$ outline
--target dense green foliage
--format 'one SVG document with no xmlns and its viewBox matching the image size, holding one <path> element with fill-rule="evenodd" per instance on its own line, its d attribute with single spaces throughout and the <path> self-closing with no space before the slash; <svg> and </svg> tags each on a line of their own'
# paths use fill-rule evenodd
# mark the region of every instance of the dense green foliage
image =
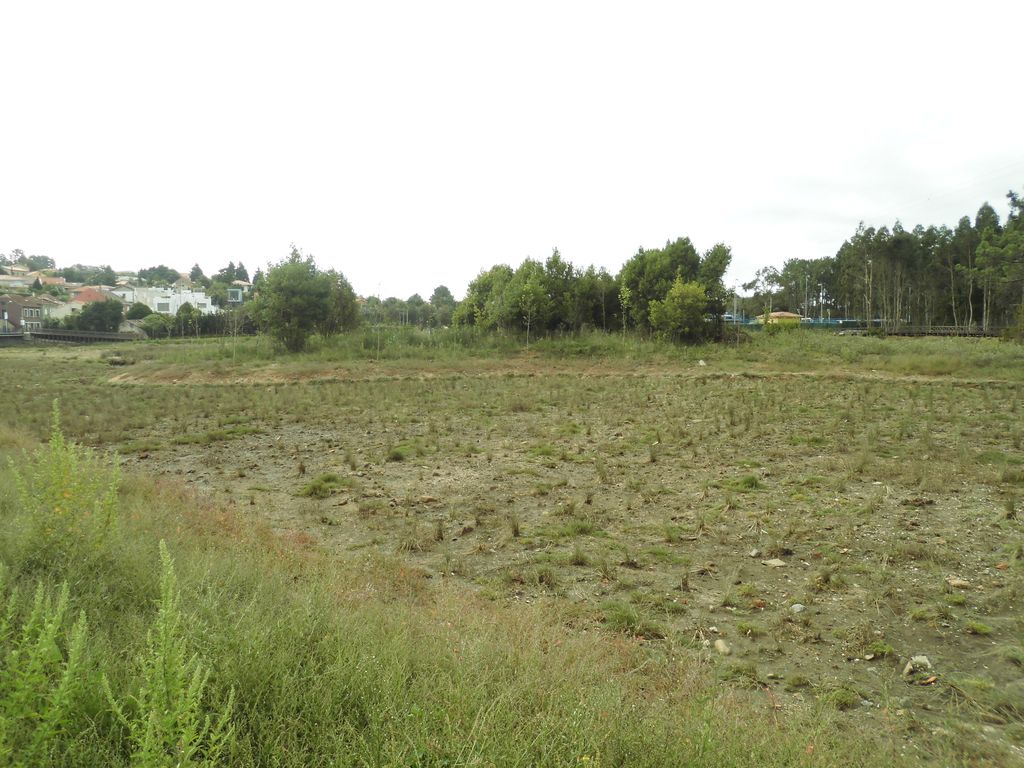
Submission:
<svg viewBox="0 0 1024 768">
<path fill-rule="evenodd" d="M 649 303 L 649 323 L 655 331 L 670 338 L 694 341 L 702 339 L 708 324 L 705 320 L 705 313 L 707 302 L 707 295 L 703 285 L 695 282 L 684 282 L 681 277 L 677 277 L 662 301 L 655 299 Z"/>
<path fill-rule="evenodd" d="M 721 281 L 732 256 L 727 246 L 717 245 L 701 257 L 687 237 L 666 244 L 664 249 L 640 250 L 626 263 L 616 278 L 603 270 L 579 269 L 563 259 L 556 249 L 545 264 L 528 258 L 515 270 L 506 265 L 498 265 L 482 273 L 470 284 L 466 298 L 454 312 L 454 322 L 491 330 L 535 332 L 567 331 L 576 332 L 589 328 L 611 329 L 630 326 L 642 330 L 655 330 L 651 315 L 652 302 L 663 302 L 677 279 L 697 286 L 703 297 L 700 303 L 700 328 L 694 324 L 684 333 L 664 325 L 665 332 L 678 338 L 695 339 L 718 335 L 725 291 Z"/>
<path fill-rule="evenodd" d="M 155 313 L 146 314 L 141 321 L 142 328 L 151 339 L 159 339 L 175 337 L 187 337 L 250 334 L 255 332 L 255 326 L 250 305 L 235 307 L 213 314 L 203 314 L 186 303 L 174 317 Z"/>
<path fill-rule="evenodd" d="M 139 279 L 152 285 L 161 286 L 171 286 L 181 278 L 179 272 L 162 264 L 154 267 L 139 270 L 138 275 Z"/>
<path fill-rule="evenodd" d="M 304 257 L 294 246 L 289 258 L 272 267 L 261 284 L 255 310 L 261 329 L 268 333 L 281 347 L 290 352 L 303 350 L 314 331 L 326 336 L 353 328 L 358 320 L 355 295 L 347 281 L 342 275 L 333 271 L 323 272 L 318 270 L 311 256 Z"/>
<path fill-rule="evenodd" d="M 122 319 L 123 304 L 115 300 L 88 302 L 78 314 L 69 316 L 65 319 L 65 326 L 73 330 L 108 332 L 116 332 Z"/>
<path fill-rule="evenodd" d="M 63 277 L 67 282 L 94 285 L 104 285 L 113 286 L 117 281 L 116 275 L 110 266 L 93 266 L 77 264 L 70 267 L 55 270 L 53 274 L 58 277 Z"/>
<path fill-rule="evenodd" d="M 248 272 L 244 265 L 240 262 L 236 266 L 233 261 L 229 261 L 228 265 L 220 270 L 213 276 L 212 280 L 227 284 L 229 284 L 236 280 L 248 282 L 249 278 Z"/>
<path fill-rule="evenodd" d="M 173 326 L 173 321 L 167 316 L 155 313 L 152 313 L 143 318 L 141 325 L 143 329 L 149 338 L 154 339 L 169 337 Z"/>
<path fill-rule="evenodd" d="M 141 302 L 134 302 L 125 314 L 126 319 L 133 320 L 141 320 L 154 312 L 145 304 Z"/>
<path fill-rule="evenodd" d="M 40 255 L 27 255 L 20 249 L 14 249 L 8 254 L 0 253 L 0 266 L 7 265 L 18 265 L 26 267 L 31 271 L 46 269 L 54 269 L 55 263 L 51 257 Z"/>
<path fill-rule="evenodd" d="M 910 231 L 897 221 L 891 229 L 860 226 L 833 257 L 810 260 L 791 259 L 779 270 L 767 266 L 744 288 L 755 293 L 747 309 L 756 314 L 768 308 L 798 312 L 807 316 L 839 316 L 877 319 L 889 329 L 902 324 L 997 328 L 1011 325 L 1020 315 L 1024 292 L 1024 201 L 1012 190 L 1008 196 L 1010 212 L 1004 224 L 990 204 L 981 205 L 973 221 L 964 215 L 953 230 L 946 226 L 916 226 Z"/>
</svg>

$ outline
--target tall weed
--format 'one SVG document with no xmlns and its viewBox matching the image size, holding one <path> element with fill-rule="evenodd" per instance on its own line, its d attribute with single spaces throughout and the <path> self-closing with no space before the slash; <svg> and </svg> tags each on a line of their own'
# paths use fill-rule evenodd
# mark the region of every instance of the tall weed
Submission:
<svg viewBox="0 0 1024 768">
<path fill-rule="evenodd" d="M 68 606 L 68 586 L 64 585 L 55 601 L 48 596 L 42 584 L 36 590 L 31 610 L 19 629 L 15 627 L 18 604 L 17 591 L 5 589 L 5 572 L 0 568 L 0 765 L 37 766 L 49 763 L 58 751 L 62 738 L 69 735 L 84 678 L 82 673 L 87 627 L 84 614 L 80 614 L 66 643 L 66 650 L 61 649 L 63 626 Z"/>
<path fill-rule="evenodd" d="M 158 615 L 154 625 L 147 635 L 146 651 L 139 663 L 139 687 L 126 706 L 118 702 L 105 676 L 102 683 L 110 705 L 121 724 L 127 728 L 133 748 L 132 763 L 143 766 L 211 766 L 221 764 L 233 741 L 233 730 L 230 720 L 233 703 L 233 691 L 219 712 L 213 715 L 206 711 L 203 701 L 209 679 L 209 672 L 196 653 L 190 653 L 173 564 L 165 543 L 160 541 L 161 593 Z"/>
<path fill-rule="evenodd" d="M 61 430 L 59 404 L 54 400 L 49 443 L 28 455 L 20 467 L 11 461 L 10 465 L 15 487 L 14 512 L 23 514 L 27 518 L 26 543 L 35 550 L 36 557 L 62 561 L 70 557 L 92 558 L 106 547 L 117 523 L 120 470 L 115 460 L 86 447 L 66 440 Z"/>
</svg>

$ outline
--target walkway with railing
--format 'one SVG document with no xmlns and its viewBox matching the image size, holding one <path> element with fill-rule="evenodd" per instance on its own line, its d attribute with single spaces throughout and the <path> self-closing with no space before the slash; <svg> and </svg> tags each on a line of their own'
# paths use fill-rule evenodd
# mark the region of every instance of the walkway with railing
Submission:
<svg viewBox="0 0 1024 768">
<path fill-rule="evenodd" d="M 139 340 L 139 336 L 131 333 L 84 331 L 57 329 L 42 329 L 33 331 L 29 334 L 25 334 L 32 340 L 65 342 L 74 343 L 88 343 Z"/>
<path fill-rule="evenodd" d="M 913 336 L 953 336 L 976 337 L 999 337 L 1004 329 L 1000 328 L 981 329 L 981 327 L 945 326 L 904 326 L 885 330 L 888 335 Z"/>
</svg>

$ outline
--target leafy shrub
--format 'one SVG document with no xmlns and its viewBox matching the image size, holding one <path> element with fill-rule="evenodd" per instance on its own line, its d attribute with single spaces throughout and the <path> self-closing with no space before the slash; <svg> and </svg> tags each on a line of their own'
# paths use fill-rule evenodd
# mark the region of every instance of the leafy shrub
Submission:
<svg viewBox="0 0 1024 768">
<path fill-rule="evenodd" d="M 55 602 L 49 598 L 41 584 L 37 588 L 31 610 L 18 632 L 13 625 L 18 603 L 16 591 L 5 596 L 5 574 L 0 568 L 0 765 L 31 766 L 46 764 L 57 748 L 60 739 L 67 735 L 83 680 L 81 672 L 86 636 L 85 614 L 80 615 L 72 630 L 64 651 L 59 647 L 68 604 L 68 589 L 66 583 Z"/>
<path fill-rule="evenodd" d="M 39 555 L 65 560 L 72 555 L 77 558 L 93 556 L 105 547 L 117 524 L 120 471 L 115 459 L 66 440 L 60 430 L 60 415 L 58 403 L 54 400 L 49 444 L 30 454 L 23 470 L 10 463 L 16 491 L 15 498 L 16 510 L 20 510 L 28 519 L 28 539 Z"/>
</svg>

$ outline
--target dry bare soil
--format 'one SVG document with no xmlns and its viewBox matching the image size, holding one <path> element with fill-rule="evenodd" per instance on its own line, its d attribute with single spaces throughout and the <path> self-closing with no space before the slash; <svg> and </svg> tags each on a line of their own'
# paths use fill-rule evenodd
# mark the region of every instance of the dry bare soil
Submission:
<svg viewBox="0 0 1024 768">
<path fill-rule="evenodd" d="M 400 558 L 423 579 L 451 579 L 499 602 L 543 602 L 555 606 L 571 631 L 625 632 L 657 654 L 714 665 L 724 684 L 749 688 L 782 713 L 797 700 L 811 700 L 877 721 L 877 727 L 910 744 L 919 734 L 962 741 L 981 758 L 1024 760 L 1024 621 L 1024 530 L 1020 494 L 1024 484 L 1022 385 L 1011 380 L 913 376 L 857 370 L 805 372 L 723 370 L 690 362 L 636 367 L 624 361 L 551 363 L 525 356 L 483 363 L 326 365 L 298 373 L 275 369 L 178 372 L 171 377 L 156 361 L 106 371 L 96 385 L 64 387 L 65 409 L 83 440 L 116 445 L 131 469 L 178 478 L 263 523 L 352 560 L 384 554 Z"/>
</svg>

